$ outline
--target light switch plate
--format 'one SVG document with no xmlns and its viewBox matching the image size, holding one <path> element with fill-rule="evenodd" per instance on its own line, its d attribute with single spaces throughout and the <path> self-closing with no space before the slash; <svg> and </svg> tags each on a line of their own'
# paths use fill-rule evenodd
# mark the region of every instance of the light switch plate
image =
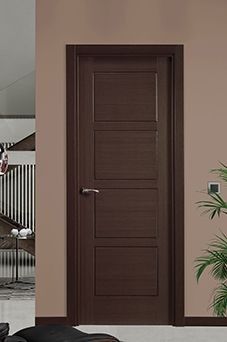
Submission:
<svg viewBox="0 0 227 342">
<path fill-rule="evenodd" d="M 208 182 L 208 193 L 215 193 L 220 194 L 220 192 L 221 184 L 218 182 Z"/>
</svg>

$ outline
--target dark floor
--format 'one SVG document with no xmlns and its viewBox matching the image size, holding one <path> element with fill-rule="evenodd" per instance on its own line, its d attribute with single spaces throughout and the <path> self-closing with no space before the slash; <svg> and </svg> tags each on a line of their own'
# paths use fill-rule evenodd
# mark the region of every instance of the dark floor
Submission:
<svg viewBox="0 0 227 342">
<path fill-rule="evenodd" d="M 27 277 L 25 278 L 20 278 L 20 280 L 18 283 L 14 282 L 12 282 L 10 278 L 0 278 L 0 300 L 8 300 L 13 299 L 11 300 L 20 299 L 34 299 L 35 297 L 35 281 L 34 277 Z"/>
</svg>

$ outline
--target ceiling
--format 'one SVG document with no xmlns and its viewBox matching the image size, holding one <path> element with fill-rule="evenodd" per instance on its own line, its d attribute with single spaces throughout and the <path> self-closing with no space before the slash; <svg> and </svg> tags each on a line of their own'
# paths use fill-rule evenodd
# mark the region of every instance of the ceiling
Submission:
<svg viewBox="0 0 227 342">
<path fill-rule="evenodd" d="M 4 89 L 14 82 L 32 72 L 35 68 L 35 0 L 0 0 L 0 90 Z"/>
</svg>

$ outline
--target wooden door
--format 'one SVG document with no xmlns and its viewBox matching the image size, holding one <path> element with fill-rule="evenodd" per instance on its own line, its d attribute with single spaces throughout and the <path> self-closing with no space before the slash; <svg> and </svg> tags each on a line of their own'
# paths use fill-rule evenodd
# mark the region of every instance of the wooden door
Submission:
<svg viewBox="0 0 227 342">
<path fill-rule="evenodd" d="M 80 301 L 79 324 L 170 324 L 171 233 L 170 200 L 171 155 L 170 146 L 170 95 L 169 62 L 168 57 L 149 56 L 84 56 L 79 59 L 78 84 L 79 159 L 79 186 L 80 190 L 79 203 L 79 295 Z"/>
</svg>

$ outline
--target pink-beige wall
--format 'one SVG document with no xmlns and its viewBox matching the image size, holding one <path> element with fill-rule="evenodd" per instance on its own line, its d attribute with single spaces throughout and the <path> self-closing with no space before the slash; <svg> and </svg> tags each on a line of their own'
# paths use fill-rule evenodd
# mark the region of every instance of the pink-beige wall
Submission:
<svg viewBox="0 0 227 342">
<path fill-rule="evenodd" d="M 226 36 L 227 0 L 221 0 L 37 0 L 36 87 L 37 139 L 37 262 L 36 279 L 37 283 L 36 316 L 64 316 L 66 312 L 66 145 L 65 44 L 184 44 L 185 50 L 185 257 L 185 312 L 186 316 L 208 316 L 212 314 L 208 309 L 215 282 L 205 275 L 198 286 L 194 278 L 193 261 L 201 252 L 219 228 L 227 231 L 225 219 L 211 222 L 206 217 L 202 216 L 194 203 L 203 197 L 199 191 L 206 188 L 206 182 L 216 178 L 208 173 L 210 169 L 216 167 L 219 161 L 227 162 L 226 140 L 227 120 L 227 49 Z M 223 193 L 227 193 L 223 185 Z"/>
</svg>

